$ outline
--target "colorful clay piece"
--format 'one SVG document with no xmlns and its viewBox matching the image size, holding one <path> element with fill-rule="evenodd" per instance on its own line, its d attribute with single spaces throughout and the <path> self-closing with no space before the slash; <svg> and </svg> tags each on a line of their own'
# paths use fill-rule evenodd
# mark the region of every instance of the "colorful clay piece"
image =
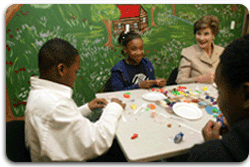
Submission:
<svg viewBox="0 0 250 167">
<path fill-rule="evenodd" d="M 215 113 L 218 114 L 218 115 L 221 114 L 221 111 L 216 107 L 211 106 L 207 105 L 205 109 L 208 114 L 213 115 L 214 113 L 212 110 L 215 109 L 219 112 Z"/>
<path fill-rule="evenodd" d="M 134 104 L 132 104 L 131 107 L 133 110 L 137 109 L 137 106 Z"/>
<path fill-rule="evenodd" d="M 218 110 L 215 108 L 213 108 L 212 111 L 214 113 L 218 113 Z"/>
<path fill-rule="evenodd" d="M 128 94 L 124 94 L 122 95 L 126 98 L 130 98 L 130 95 Z"/>
<path fill-rule="evenodd" d="M 198 105 L 202 106 L 206 106 L 208 104 L 206 103 L 201 101 L 197 103 L 199 104 Z"/>
<path fill-rule="evenodd" d="M 197 99 L 192 99 L 191 102 L 198 103 L 200 101 Z"/>
<path fill-rule="evenodd" d="M 163 93 L 164 91 L 164 89 L 160 89 L 160 92 Z"/>
<path fill-rule="evenodd" d="M 132 93 L 128 92 L 123 93 L 126 94 L 130 95 Z"/>
<path fill-rule="evenodd" d="M 155 91 L 155 88 L 152 88 L 151 91 Z"/>
<path fill-rule="evenodd" d="M 174 90 L 173 89 L 172 94 L 177 95 L 181 94 L 176 90 Z"/>
<path fill-rule="evenodd" d="M 217 122 L 221 122 L 221 128 L 226 128 L 225 123 L 224 125 L 223 120 L 224 116 L 222 114 L 222 116 L 218 118 L 217 116 Z"/>
<path fill-rule="evenodd" d="M 156 110 L 152 110 L 151 113 L 151 117 L 154 118 L 156 114 Z"/>
<path fill-rule="evenodd" d="M 170 107 L 174 107 L 172 106 L 177 102 L 172 102 L 170 105 Z"/>
<path fill-rule="evenodd" d="M 173 124 L 168 124 L 166 125 L 170 128 L 172 125 Z"/>
<path fill-rule="evenodd" d="M 172 107 L 169 107 L 165 109 L 170 113 L 173 113 L 173 111 Z"/>
<path fill-rule="evenodd" d="M 176 143 L 176 144 L 182 141 L 184 134 L 181 132 L 175 136 L 174 139 L 174 143 Z"/>
<path fill-rule="evenodd" d="M 185 100 L 182 102 L 190 103 L 190 101 L 189 100 Z"/>
<path fill-rule="evenodd" d="M 168 99 L 164 99 L 164 101 L 166 101 L 169 106 L 171 103 Z"/>
<path fill-rule="evenodd" d="M 138 134 L 134 133 L 136 134 L 132 134 L 134 135 L 130 138 L 133 139 L 134 139 L 138 137 Z"/>
<path fill-rule="evenodd" d="M 165 91 L 163 94 L 167 96 L 168 91 Z"/>
<path fill-rule="evenodd" d="M 149 108 L 153 109 L 152 110 L 156 108 L 154 104 L 149 104 Z"/>
<path fill-rule="evenodd" d="M 210 97 L 211 102 L 214 102 L 214 98 Z"/>
<path fill-rule="evenodd" d="M 203 91 L 207 91 L 209 89 L 207 87 L 203 87 Z"/>
<path fill-rule="evenodd" d="M 196 92 L 199 94 L 200 94 L 200 91 L 197 90 Z"/>
<path fill-rule="evenodd" d="M 218 103 L 215 101 L 211 104 L 216 105 Z"/>
</svg>

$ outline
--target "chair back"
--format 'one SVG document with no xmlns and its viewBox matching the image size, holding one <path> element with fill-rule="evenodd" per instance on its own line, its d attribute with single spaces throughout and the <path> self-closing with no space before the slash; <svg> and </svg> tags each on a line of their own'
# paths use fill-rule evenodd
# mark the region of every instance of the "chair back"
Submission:
<svg viewBox="0 0 250 167">
<path fill-rule="evenodd" d="M 16 121 L 11 121 L 6 123 L 6 154 L 9 160 L 13 161 L 14 162 L 31 162 L 30 154 L 28 150 L 25 146 L 25 137 L 24 132 L 25 122 L 21 120 L 14 120 Z"/>
<path fill-rule="evenodd" d="M 178 73 L 178 67 L 176 67 L 171 73 L 167 81 L 167 84 L 165 85 L 177 85 L 176 81 Z"/>
</svg>

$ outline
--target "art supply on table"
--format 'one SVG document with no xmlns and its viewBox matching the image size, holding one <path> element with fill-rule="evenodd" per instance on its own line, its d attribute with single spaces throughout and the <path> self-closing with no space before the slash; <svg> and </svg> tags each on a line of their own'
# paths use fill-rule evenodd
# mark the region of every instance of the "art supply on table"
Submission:
<svg viewBox="0 0 250 167">
<path fill-rule="evenodd" d="M 181 132 L 177 134 L 174 138 L 174 143 L 176 143 L 176 144 L 182 141 L 184 134 Z"/>
<path fill-rule="evenodd" d="M 132 134 L 134 135 L 130 138 L 133 139 L 134 139 L 138 137 L 138 134 L 134 133 L 136 134 Z"/>
<path fill-rule="evenodd" d="M 134 113 L 135 114 L 139 111 L 146 108 L 147 107 L 147 103 L 143 103 Z"/>
</svg>

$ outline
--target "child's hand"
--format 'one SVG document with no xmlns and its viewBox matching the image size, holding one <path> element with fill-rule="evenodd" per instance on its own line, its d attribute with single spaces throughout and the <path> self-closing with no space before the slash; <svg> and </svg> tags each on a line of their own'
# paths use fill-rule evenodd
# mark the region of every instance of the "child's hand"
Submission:
<svg viewBox="0 0 250 167">
<path fill-rule="evenodd" d="M 156 85 L 159 85 L 157 86 L 162 87 L 166 85 L 167 81 L 166 79 L 162 78 L 158 78 L 156 81 Z"/>
<path fill-rule="evenodd" d="M 90 109 L 91 110 L 98 108 L 102 108 L 107 107 L 105 106 L 109 103 L 103 98 L 97 99 L 96 98 L 94 99 L 88 103 L 88 106 Z"/>
<path fill-rule="evenodd" d="M 215 140 L 219 140 L 220 138 L 220 132 L 221 126 L 221 122 L 215 122 L 211 120 L 205 125 L 205 126 L 202 131 L 203 137 L 206 142 L 208 141 Z"/>
<path fill-rule="evenodd" d="M 145 80 L 139 83 L 139 85 L 140 88 L 145 88 L 145 89 L 149 88 L 153 85 L 157 83 L 156 82 L 155 80 Z"/>
<path fill-rule="evenodd" d="M 122 103 L 122 101 L 116 98 L 114 98 L 110 101 L 113 102 L 115 102 L 121 105 L 124 110 L 126 106 L 126 104 L 124 103 Z"/>
</svg>

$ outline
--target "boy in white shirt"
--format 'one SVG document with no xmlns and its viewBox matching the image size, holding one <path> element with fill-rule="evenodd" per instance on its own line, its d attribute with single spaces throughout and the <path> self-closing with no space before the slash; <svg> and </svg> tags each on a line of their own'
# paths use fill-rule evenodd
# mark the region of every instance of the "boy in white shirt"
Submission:
<svg viewBox="0 0 250 167">
<path fill-rule="evenodd" d="M 80 107 L 77 106 L 71 97 L 73 92 L 72 88 L 76 78 L 76 74 L 80 67 L 80 58 L 77 50 L 69 43 L 61 39 L 53 39 L 46 42 L 39 51 L 39 67 L 40 77 L 31 77 L 31 91 L 30 91 L 25 112 L 25 137 L 26 145 L 30 150 L 32 161 L 85 161 L 94 158 L 103 154 L 111 147 L 114 137 L 118 120 L 125 106 L 119 99 L 113 99 L 108 105 L 106 99 L 95 99 L 88 103 Z M 90 122 L 85 116 L 91 113 L 92 109 L 105 107 L 99 120 L 94 123 Z"/>
</svg>

